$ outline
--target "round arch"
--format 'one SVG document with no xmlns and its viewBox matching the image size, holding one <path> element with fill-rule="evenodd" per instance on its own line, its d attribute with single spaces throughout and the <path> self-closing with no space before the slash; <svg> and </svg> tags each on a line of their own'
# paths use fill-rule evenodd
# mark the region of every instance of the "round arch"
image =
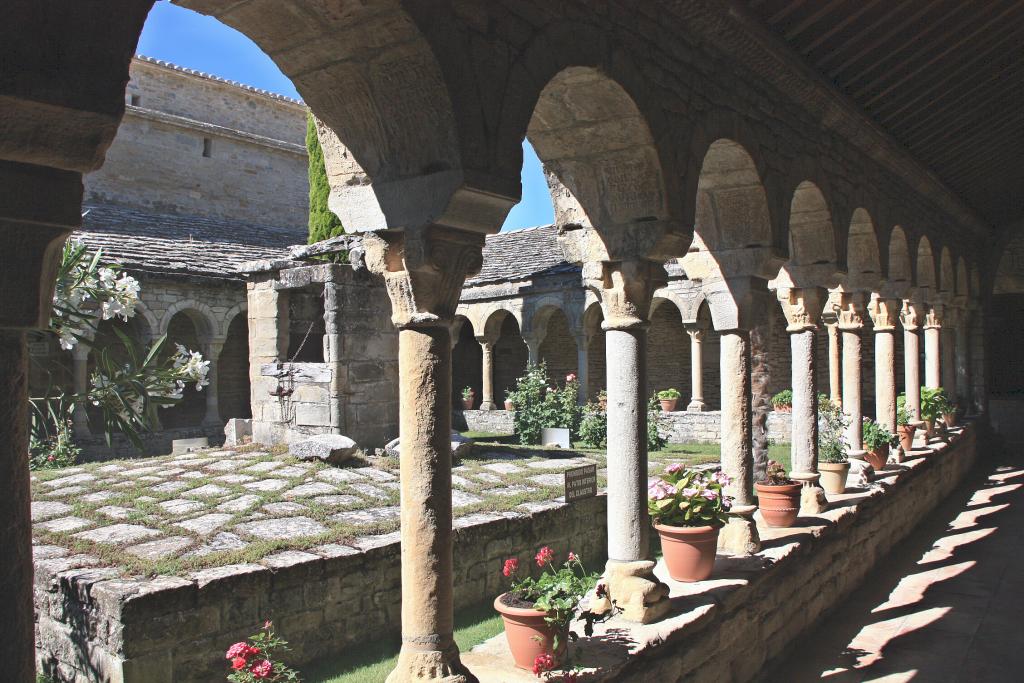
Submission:
<svg viewBox="0 0 1024 683">
<path fill-rule="evenodd" d="M 943 246 L 940 256 L 940 265 L 938 287 L 939 291 L 952 296 L 956 290 L 956 280 L 954 267 L 951 252 L 948 246 Z"/>
<path fill-rule="evenodd" d="M 881 256 L 875 226 L 870 214 L 864 208 L 858 208 L 852 213 L 846 248 L 847 279 L 852 288 L 867 289 L 876 289 L 882 278 Z"/>
<path fill-rule="evenodd" d="M 916 251 L 915 284 L 918 289 L 927 290 L 930 292 L 935 292 L 937 288 L 935 265 L 935 261 L 930 241 L 927 236 L 922 235 L 918 241 Z"/>
<path fill-rule="evenodd" d="M 913 270 L 906 233 L 901 226 L 894 226 L 889 234 L 888 245 L 888 264 L 887 280 L 908 287 L 913 281 Z"/>
<path fill-rule="evenodd" d="M 179 313 L 185 313 L 195 325 L 199 343 L 204 343 L 212 339 L 224 337 L 226 331 L 221 329 L 217 321 L 217 317 L 209 306 L 201 302 L 189 299 L 177 302 L 166 310 L 160 322 L 159 331 L 161 335 L 168 334 L 172 319 Z"/>
</svg>

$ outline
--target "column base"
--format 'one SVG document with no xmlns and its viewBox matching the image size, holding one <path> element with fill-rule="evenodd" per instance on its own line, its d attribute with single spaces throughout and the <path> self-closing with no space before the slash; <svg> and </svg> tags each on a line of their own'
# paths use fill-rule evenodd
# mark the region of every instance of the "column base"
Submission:
<svg viewBox="0 0 1024 683">
<path fill-rule="evenodd" d="M 386 679 L 386 683 L 408 683 L 430 681 L 438 683 L 478 683 L 478 679 L 461 663 L 457 646 L 453 643 L 444 650 L 418 650 L 403 645 L 395 668 Z"/>
<path fill-rule="evenodd" d="M 497 405 L 492 401 L 485 401 L 480 404 L 479 410 L 484 411 L 490 411 L 497 410 Z"/>
<path fill-rule="evenodd" d="M 705 412 L 707 409 L 706 404 L 701 400 L 693 400 L 687 405 L 686 412 Z"/>
<path fill-rule="evenodd" d="M 625 620 L 644 624 L 656 621 L 663 617 L 670 610 L 669 589 L 655 577 L 653 571 L 656 563 L 650 560 L 624 561 L 608 560 L 603 580 L 608 589 L 609 597 L 604 599 L 603 608 L 600 601 L 595 601 L 592 605 L 594 611 L 603 612 L 611 608 L 611 600 L 621 611 L 621 617 Z"/>
<path fill-rule="evenodd" d="M 735 555 L 752 555 L 760 551 L 761 547 L 760 540 L 753 514 L 757 508 L 752 505 L 734 505 L 730 513 L 729 520 L 719 533 L 718 548 Z"/>
<path fill-rule="evenodd" d="M 819 485 L 820 474 L 815 472 L 790 472 L 790 478 L 803 484 L 801 491 L 800 514 L 805 515 L 818 515 L 828 510 L 828 502 L 824 491 Z"/>
</svg>

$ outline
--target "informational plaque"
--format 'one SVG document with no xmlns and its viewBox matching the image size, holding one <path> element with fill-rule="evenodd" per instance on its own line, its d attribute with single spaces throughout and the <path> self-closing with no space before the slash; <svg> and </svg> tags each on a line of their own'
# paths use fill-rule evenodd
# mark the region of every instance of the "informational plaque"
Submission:
<svg viewBox="0 0 1024 683">
<path fill-rule="evenodd" d="M 565 480 L 565 501 L 569 503 L 577 500 L 597 496 L 597 467 L 595 463 L 566 470 L 564 474 Z"/>
</svg>

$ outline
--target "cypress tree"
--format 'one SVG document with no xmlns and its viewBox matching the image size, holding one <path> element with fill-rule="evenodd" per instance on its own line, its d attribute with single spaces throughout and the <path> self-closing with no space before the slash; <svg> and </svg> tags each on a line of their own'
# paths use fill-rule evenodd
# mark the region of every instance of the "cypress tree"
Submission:
<svg viewBox="0 0 1024 683">
<path fill-rule="evenodd" d="M 330 191 L 325 165 L 323 152 L 316 133 L 316 125 L 312 114 L 307 114 L 306 144 L 308 155 L 309 199 L 308 240 L 310 244 L 346 233 L 340 220 L 328 207 L 328 199 Z"/>
</svg>

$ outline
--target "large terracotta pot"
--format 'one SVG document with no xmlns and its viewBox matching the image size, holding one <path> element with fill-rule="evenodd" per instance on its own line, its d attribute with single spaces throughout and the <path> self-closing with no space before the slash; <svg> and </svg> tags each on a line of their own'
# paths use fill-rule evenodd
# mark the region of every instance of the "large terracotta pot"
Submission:
<svg viewBox="0 0 1024 683">
<path fill-rule="evenodd" d="M 792 404 L 781 404 L 773 406 L 775 412 L 786 413 L 792 413 Z"/>
<path fill-rule="evenodd" d="M 544 621 L 546 612 L 530 608 L 511 607 L 502 602 L 505 593 L 495 598 L 494 607 L 502 616 L 506 636 L 516 667 L 531 671 L 537 655 L 548 654 L 554 658 L 556 669 L 564 659 L 566 653 L 568 636 L 567 632 L 560 634 L 558 651 L 554 652 L 554 642 L 555 630 Z"/>
<path fill-rule="evenodd" d="M 475 393 L 471 393 L 469 398 L 463 398 L 462 401 L 463 408 L 466 410 L 472 410 L 475 400 Z"/>
<path fill-rule="evenodd" d="M 818 462 L 818 469 L 820 476 L 819 481 L 826 494 L 841 494 L 845 492 L 847 480 L 850 468 L 850 462 L 844 462 L 834 463 L 826 462 Z"/>
<path fill-rule="evenodd" d="M 943 420 L 947 428 L 951 428 L 956 426 L 957 422 L 957 417 L 955 412 L 951 413 L 947 413 L 943 415 Z"/>
<path fill-rule="evenodd" d="M 934 436 L 935 430 L 934 420 L 925 418 L 923 420 L 925 428 L 925 437 L 926 443 L 928 439 Z"/>
<path fill-rule="evenodd" d="M 869 450 L 865 452 L 864 458 L 872 467 L 876 471 L 880 471 L 884 469 L 887 463 L 889 452 L 889 445 L 886 444 L 874 450 Z"/>
<path fill-rule="evenodd" d="M 671 412 L 675 411 L 678 399 L 660 399 L 661 410 L 664 412 Z"/>
<path fill-rule="evenodd" d="M 669 574 L 673 580 L 684 582 L 703 581 L 711 575 L 715 562 L 719 527 L 708 526 L 690 527 L 681 527 L 655 524 L 654 527 L 660 536 L 662 551 Z"/>
<path fill-rule="evenodd" d="M 791 527 L 798 517 L 802 484 L 797 483 L 793 484 L 773 485 L 756 483 L 755 487 L 758 497 L 758 505 L 765 523 L 772 527 Z"/>
<path fill-rule="evenodd" d="M 916 431 L 916 425 L 899 425 L 897 428 L 897 433 L 899 437 L 900 445 L 905 453 L 912 450 L 913 438 Z"/>
<path fill-rule="evenodd" d="M 514 405 L 512 401 L 510 400 L 505 400 L 504 403 L 504 409 L 507 411 L 514 411 Z"/>
</svg>

